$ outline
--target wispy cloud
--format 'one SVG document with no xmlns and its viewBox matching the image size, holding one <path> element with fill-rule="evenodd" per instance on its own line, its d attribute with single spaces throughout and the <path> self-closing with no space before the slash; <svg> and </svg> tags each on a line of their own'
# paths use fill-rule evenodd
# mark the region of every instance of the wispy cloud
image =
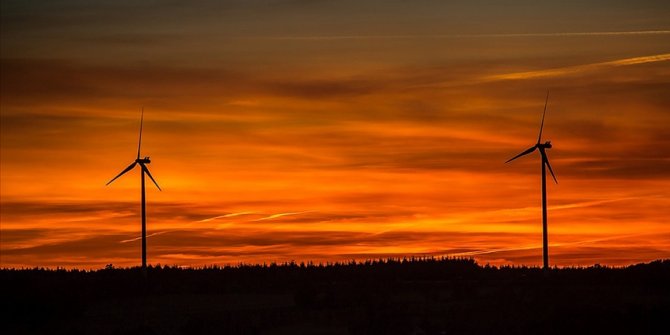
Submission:
<svg viewBox="0 0 670 335">
<path fill-rule="evenodd" d="M 486 81 L 509 80 L 515 80 L 532 79 L 548 77 L 554 77 L 570 75 L 612 67 L 616 67 L 640 64 L 666 61 L 670 60 L 670 53 L 661 54 L 621 59 L 610 61 L 595 63 L 572 66 L 548 69 L 532 71 L 511 73 L 488 76 L 483 79 Z"/>
<path fill-rule="evenodd" d="M 156 159 L 151 168 L 170 191 L 149 193 L 150 261 L 172 264 L 235 263 L 242 261 L 346 259 L 434 252 L 444 253 L 535 246 L 539 243 L 537 166 L 530 159 L 507 169 L 502 164 L 536 132 L 545 86 L 553 88 L 546 133 L 558 146 L 550 153 L 561 184 L 550 188 L 551 242 L 569 242 L 630 233 L 667 231 L 667 218 L 659 208 L 669 208 L 667 172 L 670 168 L 670 141 L 667 136 L 669 29 L 662 4 L 614 3 L 605 12 L 598 4 L 529 4 L 525 0 L 494 8 L 446 1 L 390 2 L 321 1 L 305 6 L 293 0 L 260 6 L 252 2 L 228 1 L 225 6 L 208 2 L 152 8 L 121 2 L 83 9 L 66 0 L 48 8 L 34 4 L 2 10 L 1 92 L 2 100 L 1 144 L 0 263 L 34 265 L 137 264 L 139 204 L 136 183 L 125 179 L 109 189 L 103 186 L 137 146 L 137 105 L 147 106 L 145 151 Z M 616 240 L 621 264 L 666 256 L 670 238 L 656 234 L 634 241 Z M 541 253 L 536 250 L 491 253 L 518 264 L 536 264 Z M 608 254 L 604 242 L 579 248 L 556 248 L 563 255 L 577 252 L 598 258 Z M 175 30 L 174 22 L 187 10 L 198 24 Z M 551 32 L 537 14 L 552 13 Z M 162 20 L 145 22 L 147 9 Z M 34 182 L 34 176 L 48 176 L 59 175 Z M 548 86 L 533 78 L 552 81 Z M 103 151 L 96 143 L 107 143 Z"/>
<path fill-rule="evenodd" d="M 311 41 L 352 40 L 383 40 L 406 39 L 452 39 L 483 38 L 513 38 L 536 37 L 608 37 L 629 36 L 652 35 L 665 35 L 670 34 L 670 30 L 643 30 L 641 31 L 607 31 L 585 32 L 561 32 L 539 33 L 507 33 L 473 34 L 400 34 L 378 35 L 315 35 L 256 37 L 265 39 L 282 40 Z"/>
<path fill-rule="evenodd" d="M 484 249 L 462 252 L 448 254 L 448 256 L 454 257 L 473 256 L 490 254 L 514 251 L 522 251 L 538 249 L 542 249 L 542 244 L 534 244 L 532 245 L 506 248 Z M 554 243 L 550 243 L 548 247 L 553 248 L 568 247 L 572 246 L 594 244 L 607 241 L 627 239 L 635 237 L 650 235 L 647 233 L 642 234 L 630 234 L 613 236 L 570 242 Z"/>
</svg>

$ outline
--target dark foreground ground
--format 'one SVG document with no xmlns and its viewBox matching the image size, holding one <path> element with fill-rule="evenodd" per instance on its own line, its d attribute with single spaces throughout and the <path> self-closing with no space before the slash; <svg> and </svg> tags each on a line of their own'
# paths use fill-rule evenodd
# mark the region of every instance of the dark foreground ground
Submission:
<svg viewBox="0 0 670 335">
<path fill-rule="evenodd" d="M 139 269 L 108 269 L 91 272 L 55 270 L 0 270 L 2 304 L 0 332 L 4 334 L 385 334 L 571 334 L 578 333 L 601 334 L 665 334 L 670 320 L 670 259 L 615 269 L 602 267 L 554 269 L 545 274 L 538 268 L 501 268 L 481 267 L 471 260 L 429 260 L 389 261 L 327 266 L 302 266 L 294 264 L 275 266 L 250 266 L 193 270 L 161 267 L 149 268 L 146 280 Z"/>
</svg>

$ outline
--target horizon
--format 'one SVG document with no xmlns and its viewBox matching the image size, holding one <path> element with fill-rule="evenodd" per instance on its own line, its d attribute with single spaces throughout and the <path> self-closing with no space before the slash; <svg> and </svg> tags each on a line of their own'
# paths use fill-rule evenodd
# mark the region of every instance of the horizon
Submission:
<svg viewBox="0 0 670 335">
<path fill-rule="evenodd" d="M 318 267 L 316 268 L 370 266 L 396 264 L 419 263 L 471 262 L 476 267 L 482 269 L 520 269 L 545 271 L 541 265 L 509 264 L 481 264 L 473 258 L 418 256 L 410 256 L 412 257 L 396 258 L 370 259 L 360 261 L 352 260 L 346 260 L 331 262 L 321 262 L 317 263 L 309 261 L 302 262 L 289 261 L 278 263 L 249 263 L 227 264 L 216 264 L 194 267 L 187 265 L 153 264 L 147 264 L 147 269 L 168 269 L 191 270 L 225 270 L 247 268 L 283 268 L 303 268 Z M 123 267 L 118 267 L 111 263 L 99 268 L 76 268 L 54 267 L 10 268 L 0 268 L 0 270 L 15 271 L 46 271 L 55 272 L 59 271 L 92 272 L 111 270 L 121 270 L 125 271 L 132 270 L 144 271 L 140 265 L 134 265 Z M 670 262 L 670 257 L 643 262 L 624 265 L 602 265 L 598 263 L 588 265 L 554 266 L 548 268 L 549 271 L 562 270 L 605 269 L 619 270 L 643 266 L 648 266 L 653 264 Z"/>
<path fill-rule="evenodd" d="M 542 138 L 554 145 L 547 153 L 559 185 L 548 179 L 549 266 L 626 266 L 670 257 L 670 228 L 665 208 L 670 208 L 670 139 L 668 133 L 670 98 L 670 4 L 660 1 L 617 2 L 594 0 L 568 4 L 517 0 L 493 4 L 477 1 L 463 5 L 432 0 L 379 2 L 204 1 L 156 6 L 147 2 L 110 2 L 91 4 L 68 0 L 46 4 L 29 1 L 3 1 L 0 15 L 2 22 L 0 128 L 0 267 L 101 268 L 108 264 L 129 268 L 140 264 L 140 174 L 133 170 L 105 188 L 105 184 L 135 159 L 141 110 L 144 106 L 142 157 L 151 156 L 150 171 L 163 191 L 147 186 L 147 263 L 191 267 L 244 263 L 329 262 L 415 256 L 472 257 L 478 264 L 540 266 L 542 262 L 542 221 L 540 201 L 540 160 L 537 153 L 504 163 L 536 142 L 546 94 L 550 90 Z"/>
</svg>

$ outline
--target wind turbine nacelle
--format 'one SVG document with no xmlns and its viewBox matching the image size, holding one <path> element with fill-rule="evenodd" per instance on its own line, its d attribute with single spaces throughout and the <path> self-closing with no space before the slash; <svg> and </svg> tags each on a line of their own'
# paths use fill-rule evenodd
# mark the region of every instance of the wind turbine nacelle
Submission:
<svg viewBox="0 0 670 335">
<path fill-rule="evenodd" d="M 151 162 L 150 159 L 151 158 L 147 156 L 142 159 L 138 159 L 137 161 L 141 163 L 147 164 Z"/>
<path fill-rule="evenodd" d="M 543 146 L 546 148 L 552 148 L 552 146 L 551 141 L 546 141 Z"/>
</svg>

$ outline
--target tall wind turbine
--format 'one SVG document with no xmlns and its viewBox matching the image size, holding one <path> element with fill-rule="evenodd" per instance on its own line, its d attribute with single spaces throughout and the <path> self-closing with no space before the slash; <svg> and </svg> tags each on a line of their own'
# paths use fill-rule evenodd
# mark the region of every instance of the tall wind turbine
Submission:
<svg viewBox="0 0 670 335">
<path fill-rule="evenodd" d="M 142 136 L 143 116 L 143 107 L 142 109 L 141 118 L 138 147 L 136 160 L 132 163 L 115 177 L 109 181 L 106 185 L 110 184 L 115 180 L 132 169 L 139 164 L 141 171 L 141 214 L 142 234 L 141 238 L 142 242 L 142 269 L 146 272 L 146 208 L 145 185 L 145 173 L 151 179 L 158 189 L 162 191 L 161 189 L 150 173 L 146 165 L 151 162 L 149 157 L 140 158 L 140 153 Z"/>
<path fill-rule="evenodd" d="M 546 168 L 548 168 L 556 184 L 558 184 L 557 180 L 547 157 L 546 150 L 552 148 L 551 140 L 544 143 L 541 143 L 542 132 L 549 94 L 549 90 L 547 93 L 538 139 L 536 144 L 528 149 L 508 160 L 506 163 L 510 162 L 522 156 L 532 153 L 537 149 L 541 156 L 541 161 L 542 169 L 541 173 L 542 179 L 542 203 L 543 225 L 543 269 L 547 270 L 549 266 L 548 255 L 548 244 L 547 221 L 546 181 Z"/>
</svg>

